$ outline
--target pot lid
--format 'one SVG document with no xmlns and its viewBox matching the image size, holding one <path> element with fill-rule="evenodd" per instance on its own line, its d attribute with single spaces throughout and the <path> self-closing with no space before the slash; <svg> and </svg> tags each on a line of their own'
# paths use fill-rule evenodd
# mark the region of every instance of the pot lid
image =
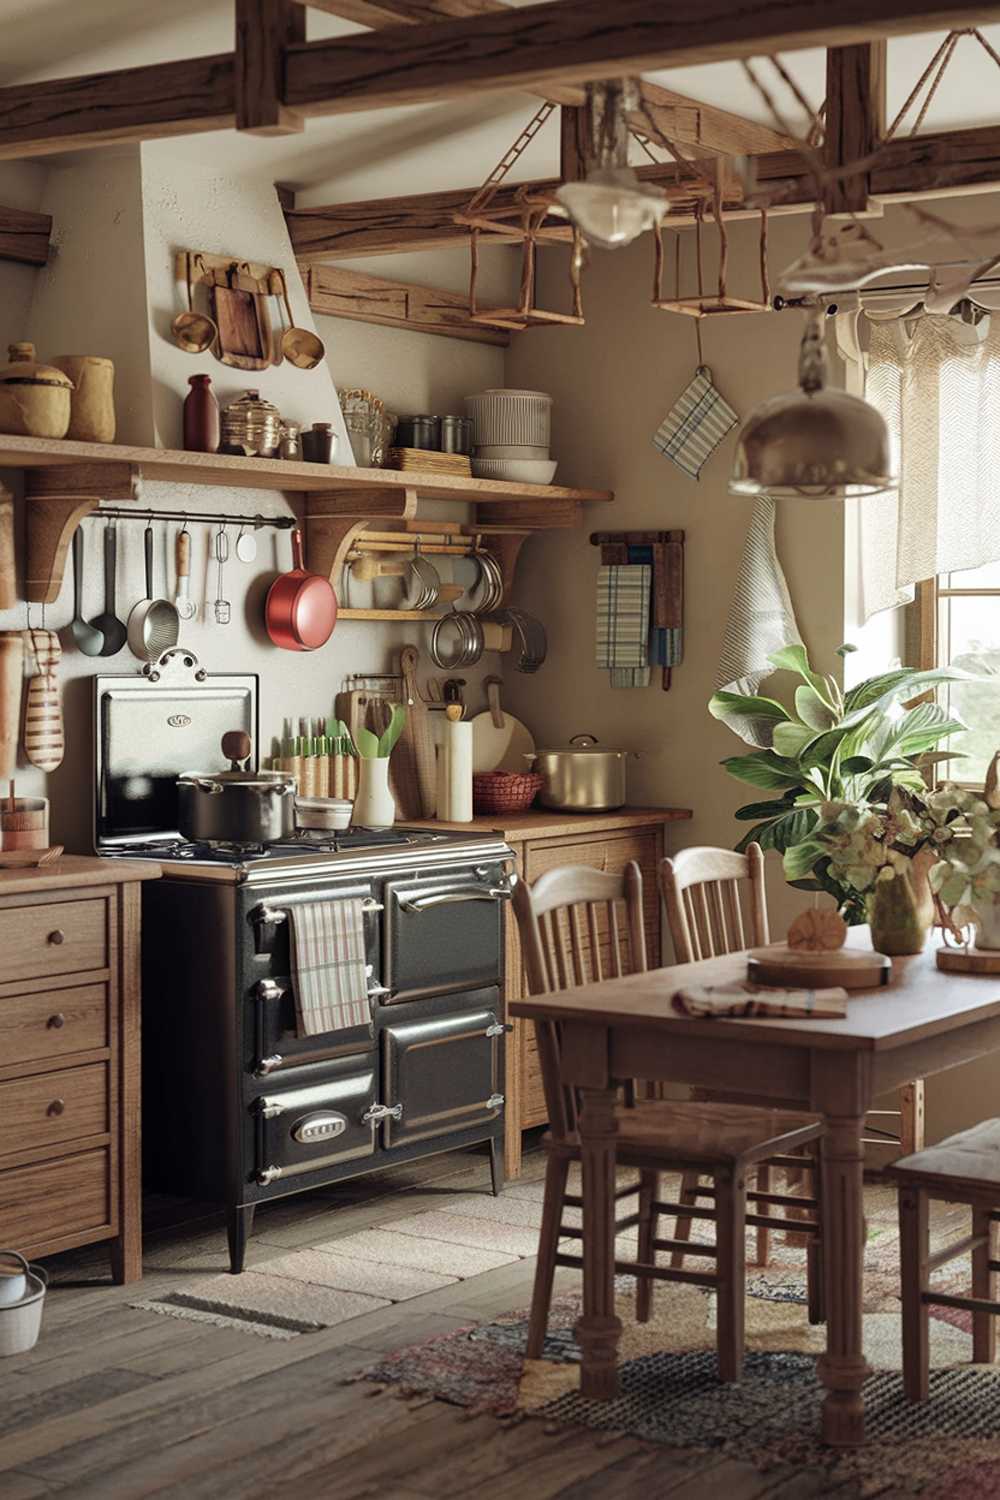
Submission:
<svg viewBox="0 0 1000 1500">
<path fill-rule="evenodd" d="M 602 745 L 589 735 L 574 736 L 567 744 L 560 746 L 548 747 L 538 750 L 538 755 L 600 756 L 598 755 L 621 756 L 625 754 L 623 750 Z"/>
<path fill-rule="evenodd" d="M 223 416 L 234 416 L 242 418 L 251 417 L 280 419 L 280 411 L 276 406 L 260 396 L 259 390 L 249 388 L 242 396 L 227 404 L 223 410 Z"/>
<path fill-rule="evenodd" d="M 43 364 L 37 361 L 35 347 L 31 342 L 11 343 L 8 347 L 10 363 L 0 369 L 0 384 L 27 384 L 62 387 L 72 390 L 74 386 L 72 380 L 62 371 L 53 366 Z"/>
<path fill-rule="evenodd" d="M 216 772 L 208 771 L 203 773 L 193 772 L 185 772 L 178 777 L 178 783 L 193 783 L 210 782 L 228 786 L 263 787 L 280 790 L 295 787 L 295 778 L 290 773 L 270 771 L 226 771 Z"/>
</svg>

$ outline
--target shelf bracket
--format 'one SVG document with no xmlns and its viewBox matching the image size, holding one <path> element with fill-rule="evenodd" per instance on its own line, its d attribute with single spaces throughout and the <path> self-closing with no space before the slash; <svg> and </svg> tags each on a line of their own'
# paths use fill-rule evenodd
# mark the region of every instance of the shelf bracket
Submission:
<svg viewBox="0 0 1000 1500">
<path fill-rule="evenodd" d="M 407 486 L 402 488 L 351 491 L 344 489 L 308 492 L 307 516 L 328 519 L 352 518 L 357 519 L 408 519 L 416 516 L 418 490 Z"/>
<path fill-rule="evenodd" d="M 97 509 L 100 500 L 130 501 L 139 497 L 139 471 L 137 466 L 125 463 L 76 464 L 43 466 L 26 471 L 27 555 L 25 597 L 28 602 L 51 604 L 57 601 L 62 586 L 67 556 L 75 530 L 82 520 Z"/>
<path fill-rule="evenodd" d="M 339 596 L 341 589 L 342 571 L 347 557 L 356 539 L 365 532 L 368 521 L 324 516 L 314 517 L 307 512 L 306 521 L 306 554 L 309 569 L 328 579 Z"/>
</svg>

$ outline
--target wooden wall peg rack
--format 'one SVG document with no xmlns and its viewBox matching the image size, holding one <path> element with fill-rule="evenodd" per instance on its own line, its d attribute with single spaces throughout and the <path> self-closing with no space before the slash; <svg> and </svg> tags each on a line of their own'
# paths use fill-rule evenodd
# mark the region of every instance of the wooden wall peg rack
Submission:
<svg viewBox="0 0 1000 1500">
<path fill-rule="evenodd" d="M 652 563 L 651 629 L 666 632 L 660 643 L 664 656 L 661 675 L 661 689 L 669 691 L 672 681 L 672 669 L 681 663 L 683 652 L 684 549 L 685 535 L 684 530 L 650 531 L 595 531 L 590 534 L 590 543 L 601 548 L 601 561 L 603 565 L 626 564 L 630 561 L 630 549 L 650 549 Z"/>
</svg>

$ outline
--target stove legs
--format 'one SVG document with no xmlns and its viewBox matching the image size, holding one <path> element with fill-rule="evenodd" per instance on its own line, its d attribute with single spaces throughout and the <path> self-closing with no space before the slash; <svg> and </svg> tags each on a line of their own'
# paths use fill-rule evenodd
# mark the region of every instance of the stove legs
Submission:
<svg viewBox="0 0 1000 1500">
<path fill-rule="evenodd" d="M 231 1274 L 239 1274 L 243 1271 L 247 1242 L 252 1232 L 255 1205 L 243 1207 L 230 1206 L 227 1211 L 227 1231 Z"/>
<path fill-rule="evenodd" d="M 492 1192 L 494 1196 L 498 1196 L 502 1190 L 505 1176 L 504 1165 L 504 1145 L 501 1137 L 492 1137 L 489 1143 Z"/>
</svg>

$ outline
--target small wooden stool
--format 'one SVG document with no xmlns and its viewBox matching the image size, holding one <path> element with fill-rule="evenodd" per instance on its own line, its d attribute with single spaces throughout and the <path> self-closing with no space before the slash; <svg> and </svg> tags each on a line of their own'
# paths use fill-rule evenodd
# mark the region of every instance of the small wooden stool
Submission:
<svg viewBox="0 0 1000 1500">
<path fill-rule="evenodd" d="M 995 1224 L 1000 1221 L 1000 1119 L 993 1118 L 892 1164 L 885 1175 L 898 1182 L 902 1297 L 903 1388 L 909 1401 L 922 1402 L 928 1398 L 929 1362 L 929 1306 L 938 1305 L 972 1311 L 973 1363 L 993 1363 L 996 1351 L 996 1317 L 1000 1315 L 1000 1302 L 994 1301 L 995 1279 L 1000 1263 L 995 1257 Z M 971 1233 L 940 1251 L 930 1254 L 928 1206 L 931 1199 L 970 1205 L 972 1212 Z M 928 1285 L 933 1271 L 970 1251 L 972 1263 L 972 1297 L 934 1292 Z"/>
</svg>

